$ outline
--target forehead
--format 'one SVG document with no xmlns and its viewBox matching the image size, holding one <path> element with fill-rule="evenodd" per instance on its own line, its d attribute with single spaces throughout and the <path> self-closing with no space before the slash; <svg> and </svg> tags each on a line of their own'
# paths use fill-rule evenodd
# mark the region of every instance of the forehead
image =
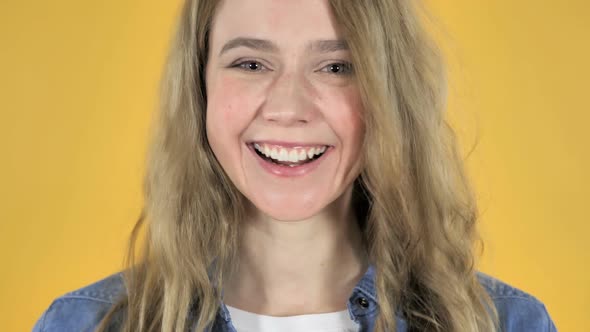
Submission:
<svg viewBox="0 0 590 332">
<path fill-rule="evenodd" d="M 281 47 L 306 46 L 309 40 L 328 39 L 341 39 L 337 23 L 334 18 L 328 0 L 225 0 L 220 3 L 213 21 L 211 31 L 212 49 L 220 48 L 221 44 L 231 39 L 241 36 L 247 36 L 255 38 L 272 40 Z"/>
</svg>

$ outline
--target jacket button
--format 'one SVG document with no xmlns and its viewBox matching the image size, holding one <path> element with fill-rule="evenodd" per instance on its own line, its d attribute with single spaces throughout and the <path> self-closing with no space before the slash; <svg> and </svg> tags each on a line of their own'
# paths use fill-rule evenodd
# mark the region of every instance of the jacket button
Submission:
<svg viewBox="0 0 590 332">
<path fill-rule="evenodd" d="M 367 309 L 369 306 L 368 300 L 366 298 L 362 297 L 361 297 L 357 299 L 357 302 L 362 308 Z"/>
</svg>

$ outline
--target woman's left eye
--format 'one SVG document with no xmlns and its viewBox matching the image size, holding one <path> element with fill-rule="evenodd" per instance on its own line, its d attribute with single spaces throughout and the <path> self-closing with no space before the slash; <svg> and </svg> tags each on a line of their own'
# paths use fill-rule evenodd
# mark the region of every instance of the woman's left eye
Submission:
<svg viewBox="0 0 590 332">
<path fill-rule="evenodd" d="M 348 75 L 352 74 L 353 70 L 352 64 L 348 62 L 344 62 L 340 63 L 332 63 L 322 68 L 320 71 L 338 75 Z"/>
</svg>

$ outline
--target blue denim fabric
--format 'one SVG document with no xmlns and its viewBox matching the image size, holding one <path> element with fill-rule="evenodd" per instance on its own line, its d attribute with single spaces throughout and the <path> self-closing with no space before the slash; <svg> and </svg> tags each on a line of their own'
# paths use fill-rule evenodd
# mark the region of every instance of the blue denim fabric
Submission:
<svg viewBox="0 0 590 332">
<path fill-rule="evenodd" d="M 57 298 L 44 313 L 33 328 L 33 332 L 46 332 L 93 331 L 109 309 L 125 291 L 121 274 L 116 274 L 91 285 Z M 551 332 L 557 330 L 545 307 L 539 300 L 528 294 L 482 273 L 478 273 L 478 278 L 480 282 L 490 295 L 499 313 L 501 331 L 510 332 Z M 377 313 L 377 305 L 374 281 L 374 269 L 372 265 L 355 287 L 350 297 L 347 305 L 351 318 L 360 324 L 360 332 L 369 332 L 373 330 Z M 222 303 L 211 332 L 236 332 L 232 324 L 228 309 Z M 397 317 L 397 331 L 404 332 L 408 329 L 406 323 L 401 317 Z M 115 319 L 111 331 L 117 331 L 120 320 Z"/>
</svg>

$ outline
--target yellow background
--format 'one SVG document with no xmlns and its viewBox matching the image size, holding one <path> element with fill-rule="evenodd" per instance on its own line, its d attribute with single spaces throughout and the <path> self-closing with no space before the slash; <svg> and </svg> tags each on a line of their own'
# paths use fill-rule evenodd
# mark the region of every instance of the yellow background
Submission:
<svg viewBox="0 0 590 332">
<path fill-rule="evenodd" d="M 179 1 L 116 0 L 88 1 L 59 0 L 53 1 L 1 1 L 0 6 L 0 224 L 0 329 L 4 331 L 27 331 L 54 297 L 87 284 L 120 269 L 127 236 L 140 211 L 143 164 L 147 131 L 155 106 L 158 80 Z M 432 11 L 445 31 L 439 34 L 448 55 L 451 74 L 450 109 L 466 152 L 476 139 L 479 143 L 467 162 L 477 188 L 482 214 L 482 231 L 486 244 L 481 269 L 539 297 L 546 304 L 560 331 L 585 331 L 590 324 L 590 260 L 589 175 L 590 118 L 589 114 L 590 34 L 589 5 L 587 1 L 502 1 L 431 0 Z"/>
</svg>

